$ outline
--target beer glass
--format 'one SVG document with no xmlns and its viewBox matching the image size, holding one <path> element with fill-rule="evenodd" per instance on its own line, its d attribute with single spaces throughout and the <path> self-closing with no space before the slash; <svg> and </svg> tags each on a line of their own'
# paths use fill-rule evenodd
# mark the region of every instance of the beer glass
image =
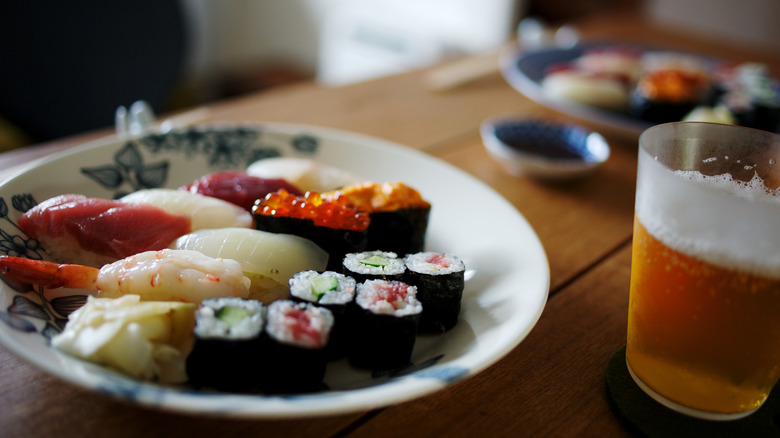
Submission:
<svg viewBox="0 0 780 438">
<path fill-rule="evenodd" d="M 780 188 L 780 135 L 736 126 L 689 122 L 658 125 L 640 135 L 626 357 L 629 370 L 634 380 L 647 394 L 670 408 L 698 418 L 724 420 L 744 417 L 758 409 L 780 376 Z"/>
</svg>

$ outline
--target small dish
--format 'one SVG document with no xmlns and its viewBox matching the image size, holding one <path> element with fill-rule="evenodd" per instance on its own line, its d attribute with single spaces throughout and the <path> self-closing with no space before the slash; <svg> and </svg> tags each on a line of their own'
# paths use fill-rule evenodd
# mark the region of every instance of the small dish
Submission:
<svg viewBox="0 0 780 438">
<path fill-rule="evenodd" d="M 490 155 L 510 173 L 517 176 L 527 176 L 549 180 L 559 180 L 580 177 L 592 171 L 609 158 L 610 148 L 604 137 L 598 133 L 589 131 L 577 125 L 537 120 L 523 120 L 508 118 L 487 119 L 480 128 L 483 142 Z"/>
</svg>

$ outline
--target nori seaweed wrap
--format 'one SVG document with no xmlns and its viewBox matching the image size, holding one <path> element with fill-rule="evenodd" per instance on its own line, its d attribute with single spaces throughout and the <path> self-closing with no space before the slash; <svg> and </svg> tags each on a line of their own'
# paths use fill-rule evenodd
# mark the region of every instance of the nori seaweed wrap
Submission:
<svg viewBox="0 0 780 438">
<path fill-rule="evenodd" d="M 348 341 L 348 336 L 351 331 L 351 309 L 354 304 L 354 299 L 356 291 L 356 282 L 354 278 L 346 275 L 331 271 L 320 272 L 310 270 L 297 273 L 289 280 L 290 292 L 290 299 L 297 302 L 309 302 L 325 308 L 332 312 L 334 319 L 334 323 L 332 328 L 328 345 L 328 358 L 332 360 L 343 357 L 346 353 Z"/>
<path fill-rule="evenodd" d="M 328 270 L 339 270 L 342 258 L 346 253 L 366 250 L 368 241 L 368 227 L 370 220 L 368 213 L 350 205 L 343 200 L 334 201 L 322 198 L 318 193 L 309 192 L 304 196 L 295 196 L 282 189 L 256 202 L 253 211 L 256 229 L 269 232 L 296 235 L 311 240 L 329 254 Z"/>
<path fill-rule="evenodd" d="M 423 308 L 416 296 L 416 288 L 403 282 L 380 280 L 370 280 L 357 286 L 355 323 L 348 356 L 349 363 L 358 368 L 382 371 L 400 368 L 409 364 L 416 339 L 417 328 Z"/>
<path fill-rule="evenodd" d="M 262 331 L 265 319 L 265 306 L 257 301 L 231 297 L 205 300 L 196 312 L 195 341 L 192 350 L 187 359 L 187 372 L 191 384 L 196 387 L 208 387 L 223 391 L 238 392 L 252 392 L 258 390 L 263 373 L 260 366 L 264 360 Z"/>
<path fill-rule="evenodd" d="M 268 306 L 266 329 L 267 346 L 264 352 L 267 358 L 264 368 L 266 376 L 262 385 L 263 392 L 276 394 L 285 393 L 315 392 L 324 389 L 323 379 L 327 363 L 326 349 L 335 318 L 329 310 L 310 303 L 298 303 L 288 300 L 280 300 L 272 303 Z"/>
<path fill-rule="evenodd" d="M 456 325 L 460 313 L 462 297 L 465 284 L 465 264 L 457 257 L 450 254 L 430 252 L 424 252 L 409 255 L 404 259 L 407 268 L 405 281 L 417 287 L 417 297 L 422 304 L 423 311 L 419 327 L 419 332 L 430 333 L 444 333 Z"/>
<path fill-rule="evenodd" d="M 394 252 L 400 255 L 422 251 L 424 246 L 431 208 L 431 204 L 423 198 L 416 190 L 401 182 L 378 183 L 372 182 L 367 182 L 345 187 L 336 191 L 323 193 L 322 196 L 329 199 L 347 199 L 350 204 L 368 211 L 371 223 L 368 227 L 367 250 L 378 250 Z"/>
</svg>

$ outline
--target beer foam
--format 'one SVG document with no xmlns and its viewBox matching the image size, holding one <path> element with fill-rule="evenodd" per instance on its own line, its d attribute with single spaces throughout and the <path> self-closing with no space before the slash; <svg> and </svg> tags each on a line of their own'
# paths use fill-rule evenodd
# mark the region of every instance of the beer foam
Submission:
<svg viewBox="0 0 780 438">
<path fill-rule="evenodd" d="M 748 182 L 734 180 L 731 175 L 707 176 L 695 171 L 681 171 L 673 172 L 657 162 L 644 151 L 640 151 L 637 185 L 636 212 L 637 218 L 649 233 L 671 248 L 722 267 L 739 269 L 775 278 L 780 278 L 780 233 L 776 232 L 777 220 L 780 216 L 780 189 L 773 190 L 766 187 L 762 179 L 756 175 Z"/>
</svg>

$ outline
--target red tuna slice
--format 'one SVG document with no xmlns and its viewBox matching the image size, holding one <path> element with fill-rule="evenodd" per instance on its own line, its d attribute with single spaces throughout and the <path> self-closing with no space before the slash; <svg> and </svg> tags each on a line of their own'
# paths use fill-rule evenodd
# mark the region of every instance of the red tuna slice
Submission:
<svg viewBox="0 0 780 438">
<path fill-rule="evenodd" d="M 166 249 L 175 239 L 190 232 L 190 218 L 152 205 L 124 203 L 116 201 L 69 194 L 48 199 L 29 210 L 18 220 L 18 225 L 27 235 L 40 241 L 47 252 L 60 262 L 82 264 L 97 267 L 144 251 Z"/>
<path fill-rule="evenodd" d="M 242 171 L 219 171 L 204 176 L 181 189 L 221 199 L 230 202 L 243 208 L 250 212 L 256 200 L 262 199 L 268 194 L 283 189 L 296 195 L 302 195 L 301 190 L 283 179 L 266 179 L 249 175 Z"/>
</svg>

